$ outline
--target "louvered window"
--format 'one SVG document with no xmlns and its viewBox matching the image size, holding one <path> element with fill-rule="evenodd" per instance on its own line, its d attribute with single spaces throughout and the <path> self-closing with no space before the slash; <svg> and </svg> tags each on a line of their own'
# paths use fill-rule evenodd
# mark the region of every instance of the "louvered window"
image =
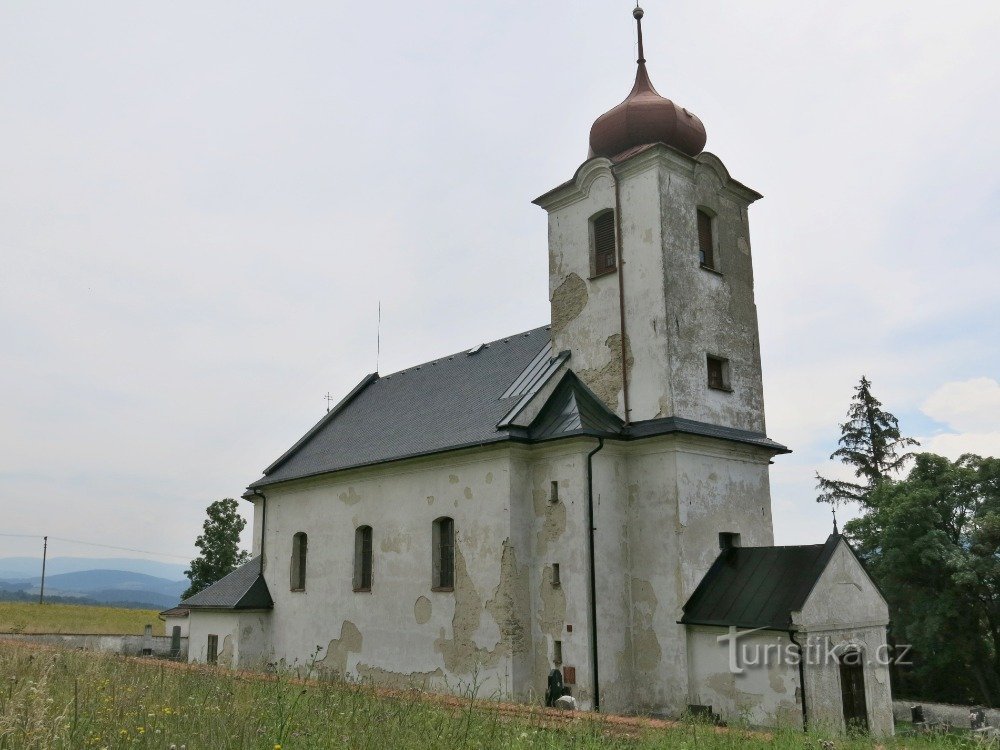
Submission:
<svg viewBox="0 0 1000 750">
<path fill-rule="evenodd" d="M 368 526 L 361 526 L 356 530 L 355 543 L 355 565 L 353 585 L 355 591 L 361 592 L 370 591 L 372 586 L 373 555 L 372 544 L 372 528 Z"/>
<path fill-rule="evenodd" d="M 613 211 L 607 211 L 594 218 L 592 222 L 593 226 L 594 256 L 595 261 L 594 276 L 614 271 L 616 266 L 615 220 Z"/>
<path fill-rule="evenodd" d="M 698 208 L 697 213 L 697 222 L 699 249 L 700 264 L 706 268 L 715 269 L 713 229 L 713 217 L 704 211 Z"/>
</svg>

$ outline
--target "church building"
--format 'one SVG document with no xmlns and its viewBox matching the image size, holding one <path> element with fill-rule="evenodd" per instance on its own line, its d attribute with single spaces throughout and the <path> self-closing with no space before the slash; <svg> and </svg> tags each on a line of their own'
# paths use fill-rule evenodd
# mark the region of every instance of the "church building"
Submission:
<svg viewBox="0 0 1000 750">
<path fill-rule="evenodd" d="M 774 547 L 768 465 L 789 450 L 766 434 L 748 211 L 761 195 L 732 177 L 719 157 L 704 151 L 707 131 L 696 115 L 656 93 L 644 61 L 640 9 L 635 8 L 639 56 L 634 85 L 626 99 L 592 123 L 589 154 L 570 179 L 533 201 L 548 214 L 550 322 L 391 374 L 371 373 L 252 483 L 243 497 L 253 505 L 253 560 L 183 603 L 189 614 L 189 659 L 242 668 L 278 668 L 387 684 L 539 702 L 555 687 L 572 695 L 580 709 L 677 717 L 689 712 L 760 726 L 857 726 L 883 736 L 893 732 L 884 599 L 845 540 L 835 532 L 820 544 Z"/>
</svg>

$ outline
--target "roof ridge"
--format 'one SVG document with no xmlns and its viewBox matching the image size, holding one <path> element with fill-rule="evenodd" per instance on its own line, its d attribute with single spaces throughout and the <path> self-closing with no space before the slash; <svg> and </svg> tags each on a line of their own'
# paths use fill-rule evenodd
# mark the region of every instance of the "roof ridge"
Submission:
<svg viewBox="0 0 1000 750">
<path fill-rule="evenodd" d="M 499 343 L 506 342 L 513 338 L 529 336 L 541 330 L 547 330 L 551 327 L 549 323 L 527 330 L 503 336 L 488 342 L 480 342 L 464 349 L 424 362 L 416 364 L 410 366 L 385 375 L 379 375 L 380 379 L 387 379 L 426 366 L 435 364 L 442 361 L 446 361 L 462 355 L 467 355 L 474 349 L 478 347 L 487 348 Z"/>
</svg>

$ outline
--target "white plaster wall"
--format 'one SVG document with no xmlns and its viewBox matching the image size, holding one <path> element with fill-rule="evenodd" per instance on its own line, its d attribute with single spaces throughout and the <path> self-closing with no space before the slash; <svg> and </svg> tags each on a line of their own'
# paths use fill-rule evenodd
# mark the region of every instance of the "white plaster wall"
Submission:
<svg viewBox="0 0 1000 750">
<path fill-rule="evenodd" d="M 712 440 L 673 435 L 638 442 L 628 445 L 629 560 L 634 684 L 644 686 L 634 692 L 633 704 L 641 710 L 677 716 L 685 711 L 688 687 L 686 632 L 679 622 L 684 604 L 719 553 L 718 534 L 721 530 L 739 532 L 744 546 L 773 544 L 767 475 L 768 453 Z"/>
<path fill-rule="evenodd" d="M 189 617 L 174 617 L 166 616 L 164 619 L 164 631 L 166 636 L 170 637 L 174 626 L 180 626 L 180 634 L 182 638 L 189 636 Z"/>
<path fill-rule="evenodd" d="M 673 385 L 670 413 L 710 423 L 763 432 L 765 428 L 759 342 L 747 210 L 754 197 L 732 183 L 722 163 L 711 154 L 701 154 L 690 169 L 673 160 L 661 160 L 663 247 L 667 272 L 664 281 L 667 308 L 670 370 L 665 375 Z M 717 274 L 700 268 L 698 259 L 696 209 L 702 205 L 715 213 Z M 706 353 L 722 356 L 730 360 L 732 393 L 707 388 Z"/>
<path fill-rule="evenodd" d="M 553 661 L 553 642 L 562 641 L 563 665 L 576 667 L 577 679 L 571 690 L 582 707 L 592 707 L 592 677 L 589 644 L 590 623 L 589 606 L 589 561 L 586 532 L 587 497 L 585 454 L 597 443 L 592 440 L 573 440 L 527 450 L 524 455 L 528 492 L 519 499 L 525 510 L 527 577 L 531 598 L 531 626 L 533 649 L 532 689 L 537 696 L 544 695 L 547 673 L 557 666 Z M 551 578 L 553 564 L 560 564 L 560 586 L 553 586 Z M 559 502 L 551 502 L 551 481 L 559 482 Z"/>
<path fill-rule="evenodd" d="M 678 526 L 682 530 L 681 605 L 687 600 L 719 554 L 719 532 L 739 532 L 741 547 L 773 546 L 773 534 L 769 482 L 769 452 L 746 446 L 691 436 L 675 438 L 678 510 Z"/>
<path fill-rule="evenodd" d="M 802 716 L 798 667 L 788 656 L 798 654 L 787 635 L 772 631 L 760 631 L 740 636 L 737 640 L 736 670 L 732 669 L 730 646 L 728 641 L 719 642 L 720 636 L 728 636 L 728 629 L 709 627 L 688 627 L 689 704 L 708 705 L 729 724 L 739 723 L 755 726 L 802 728 Z"/>
<path fill-rule="evenodd" d="M 793 614 L 793 621 L 803 632 L 811 647 L 816 644 L 815 655 L 807 661 L 805 673 L 807 703 L 811 724 L 827 726 L 838 731 L 844 728 L 839 665 L 835 658 L 826 657 L 827 644 L 837 653 L 847 648 L 858 648 L 864 656 L 864 676 L 869 725 L 874 736 L 888 736 L 894 732 L 889 669 L 884 657 L 887 651 L 886 628 L 889 620 L 887 603 L 845 543 L 841 542 L 800 612 Z"/>
<path fill-rule="evenodd" d="M 615 168 L 620 185 L 622 242 L 630 413 L 631 422 L 673 416 L 764 432 L 762 383 L 747 211 L 756 194 L 732 181 L 719 159 L 707 153 L 692 159 L 660 146 L 630 158 Z M 618 272 L 591 279 L 591 244 L 589 219 L 601 210 L 615 207 L 614 183 L 609 160 L 598 157 L 582 165 L 573 182 L 538 201 L 549 213 L 550 296 L 553 324 L 551 333 L 556 351 L 571 350 L 573 370 L 614 410 L 624 418 Z M 700 268 L 695 213 L 700 205 L 716 213 L 717 273 Z M 710 353 L 730 360 L 732 393 L 708 389 L 706 355 Z"/>
<path fill-rule="evenodd" d="M 318 652 L 317 669 L 398 684 L 415 684 L 461 691 L 474 687 L 483 695 L 507 695 L 514 691 L 513 651 L 529 648 L 522 637 L 528 604 L 518 605 L 526 565 L 511 542 L 511 460 L 507 448 L 493 448 L 345 473 L 268 489 L 264 576 L 275 603 L 272 645 L 286 667 L 303 667 Z M 440 516 L 454 517 L 456 534 L 456 586 L 453 592 L 432 591 L 432 522 Z M 353 592 L 354 534 L 360 524 L 373 528 L 373 582 L 371 592 Z M 289 571 L 293 535 L 301 530 L 309 535 L 306 591 L 290 592 Z"/>
<path fill-rule="evenodd" d="M 188 662 L 206 663 L 207 657 L 208 634 L 218 635 L 218 665 L 232 668 L 261 668 L 269 655 L 267 640 L 270 613 L 258 612 L 240 612 L 220 610 L 192 610 L 189 617 L 190 625 L 188 644 Z"/>
</svg>

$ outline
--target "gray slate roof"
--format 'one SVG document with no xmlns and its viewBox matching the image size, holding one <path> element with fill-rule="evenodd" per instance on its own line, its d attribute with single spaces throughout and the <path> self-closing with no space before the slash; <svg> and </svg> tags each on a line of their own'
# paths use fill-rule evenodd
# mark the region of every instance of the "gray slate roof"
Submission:
<svg viewBox="0 0 1000 750">
<path fill-rule="evenodd" d="M 261 560 L 259 556 L 245 563 L 213 584 L 181 602 L 179 606 L 190 609 L 207 608 L 242 609 L 269 609 L 273 607 L 273 602 L 263 577 L 260 572 Z"/>
<path fill-rule="evenodd" d="M 683 608 L 682 624 L 730 626 L 787 630 L 791 627 L 791 613 L 802 608 L 842 537 L 834 533 L 824 544 L 797 546 L 732 548 L 722 551 Z"/>
<path fill-rule="evenodd" d="M 282 457 L 264 472 L 266 476 L 249 486 L 254 489 L 286 480 L 508 439 L 508 434 L 496 426 L 525 393 L 523 388 L 511 388 L 524 372 L 539 370 L 538 356 L 549 347 L 548 327 L 541 327 L 483 345 L 477 352 L 465 351 L 383 377 L 370 376 Z M 538 387 L 535 377 L 526 379 Z"/>
<path fill-rule="evenodd" d="M 751 444 L 779 453 L 789 450 L 761 434 L 672 417 L 625 425 L 570 370 L 529 428 L 513 424 L 524 408 L 564 365 L 570 353 L 553 353 L 547 325 L 382 377 L 371 373 L 285 453 L 264 471 L 264 476 L 249 486 L 247 498 L 254 490 L 284 481 L 508 440 L 533 442 L 585 434 L 627 440 L 674 433 L 687 433 Z"/>
</svg>

